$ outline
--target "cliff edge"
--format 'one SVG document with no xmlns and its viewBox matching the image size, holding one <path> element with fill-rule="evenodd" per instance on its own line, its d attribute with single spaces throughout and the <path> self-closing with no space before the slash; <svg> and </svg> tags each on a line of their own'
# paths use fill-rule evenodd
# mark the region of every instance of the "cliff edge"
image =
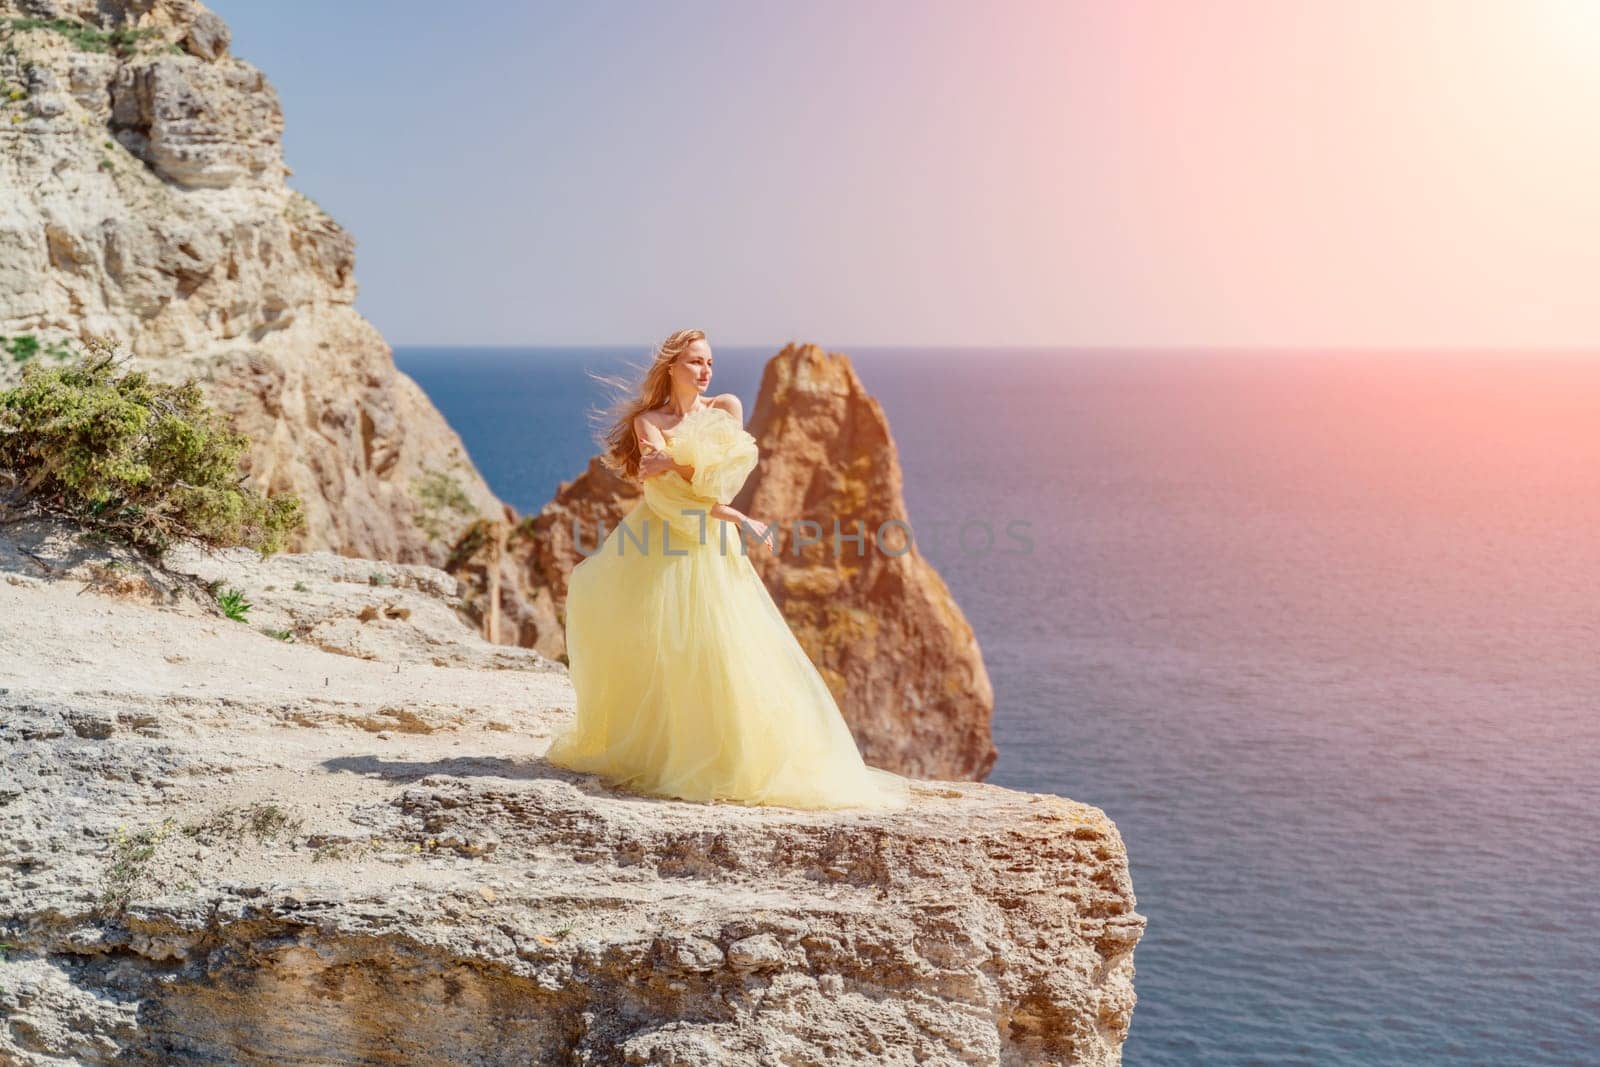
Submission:
<svg viewBox="0 0 1600 1067">
<path fill-rule="evenodd" d="M 259 559 L 249 551 L 175 551 L 165 572 L 41 519 L 0 527 L 0 1042 L 0 1064 L 560 1063 L 615 1064 L 1119 1064 L 1135 1001 L 1133 950 L 1143 930 L 1118 829 L 1094 806 L 971 782 L 920 782 L 908 811 L 823 813 L 674 802 L 620 792 L 542 761 L 551 730 L 573 706 L 566 674 L 534 651 L 486 644 L 458 620 L 455 580 L 435 569 L 312 553 Z M 243 592 L 242 622 L 220 614 L 216 593 Z"/>
</svg>

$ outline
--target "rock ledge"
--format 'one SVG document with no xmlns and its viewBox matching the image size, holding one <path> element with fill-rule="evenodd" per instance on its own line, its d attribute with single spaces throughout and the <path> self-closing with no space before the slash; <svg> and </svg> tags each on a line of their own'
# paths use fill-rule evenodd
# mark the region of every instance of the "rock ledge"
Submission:
<svg viewBox="0 0 1600 1067">
<path fill-rule="evenodd" d="M 1134 1004 L 1132 952 L 1143 930 L 1118 829 L 1097 807 L 970 782 L 922 782 L 908 811 L 823 813 L 664 801 L 620 792 L 542 761 L 550 732 L 573 705 L 565 670 L 534 652 L 485 644 L 449 608 L 455 580 L 430 568 L 333 557 L 177 552 L 166 576 L 45 522 L 0 527 L 0 934 L 0 1064 L 125 1063 L 1045 1064 L 1118 1064 Z M 246 590 L 250 622 L 223 618 L 203 594 L 207 581 Z"/>
</svg>

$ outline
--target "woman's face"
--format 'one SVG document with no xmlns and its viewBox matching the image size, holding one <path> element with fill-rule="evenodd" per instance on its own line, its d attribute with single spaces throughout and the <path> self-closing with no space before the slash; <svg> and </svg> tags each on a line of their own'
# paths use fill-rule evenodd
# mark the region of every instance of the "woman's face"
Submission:
<svg viewBox="0 0 1600 1067">
<path fill-rule="evenodd" d="M 685 388 L 692 388 L 703 394 L 709 386 L 712 374 L 712 353 L 709 345 L 704 339 L 694 341 L 674 363 L 671 371 L 677 384 Z"/>
</svg>

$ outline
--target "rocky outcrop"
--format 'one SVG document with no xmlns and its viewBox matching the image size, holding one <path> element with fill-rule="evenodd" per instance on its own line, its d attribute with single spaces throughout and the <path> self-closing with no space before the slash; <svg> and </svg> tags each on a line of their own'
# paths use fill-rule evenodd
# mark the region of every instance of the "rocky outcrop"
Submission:
<svg viewBox="0 0 1600 1067">
<path fill-rule="evenodd" d="M 869 762 L 907 774 L 982 780 L 997 759 L 990 730 L 994 697 L 974 632 L 938 573 L 916 548 L 904 502 L 898 455 L 882 407 L 866 391 L 847 356 L 810 345 L 789 345 L 768 362 L 748 428 L 757 439 L 762 458 L 734 506 L 778 528 L 777 554 L 752 549 L 751 559 L 808 654 L 823 672 Z M 573 535 L 590 551 L 638 499 L 639 489 L 605 470 L 597 458 L 531 521 L 525 521 L 507 544 L 531 590 L 520 599 L 539 608 L 522 618 L 522 642 L 557 658 L 565 654 L 561 623 L 567 577 L 581 557 Z M 832 539 L 836 520 L 841 534 L 837 553 Z"/>
<path fill-rule="evenodd" d="M 229 54 L 227 27 L 193 0 L 0 0 L 0 338 L 32 337 L 48 347 L 64 339 L 112 338 L 133 355 L 133 365 L 169 380 L 198 377 L 212 402 L 252 441 L 248 470 L 255 487 L 270 493 L 293 491 L 307 502 L 308 528 L 293 547 L 406 562 L 442 564 L 460 532 L 479 516 L 499 516 L 503 508 L 469 460 L 458 437 L 412 380 L 397 371 L 387 344 L 355 310 L 354 241 L 324 211 L 286 185 L 281 148 L 282 114 L 276 94 L 261 72 Z M 21 367 L 0 351 L 0 387 L 16 377 Z"/>
<path fill-rule="evenodd" d="M 1117 827 L 1092 805 L 968 782 L 918 782 L 912 807 L 891 813 L 800 811 L 682 803 L 622 793 L 544 763 L 541 753 L 573 702 L 565 674 L 532 651 L 491 647 L 455 619 L 449 577 L 425 567 L 307 555 L 175 552 L 172 574 L 83 543 L 55 524 L 29 521 L 0 529 L 0 835 L 0 1063 L 34 1067 L 64 1063 L 753 1065 L 758 1064 L 1118 1064 L 1134 1006 L 1133 951 L 1143 929 Z M 220 616 L 209 591 L 239 588 L 252 605 L 245 623 Z"/>
<path fill-rule="evenodd" d="M 995 696 L 973 631 L 941 577 L 918 549 L 904 501 L 898 454 L 882 406 L 867 393 L 847 356 L 812 345 L 789 345 L 767 364 L 749 428 L 760 444 L 763 459 L 734 506 L 777 527 L 776 553 L 756 552 L 751 558 L 792 628 L 850 716 L 851 725 L 869 762 L 917 775 L 982 779 L 997 759 L 990 728 Z"/>
</svg>

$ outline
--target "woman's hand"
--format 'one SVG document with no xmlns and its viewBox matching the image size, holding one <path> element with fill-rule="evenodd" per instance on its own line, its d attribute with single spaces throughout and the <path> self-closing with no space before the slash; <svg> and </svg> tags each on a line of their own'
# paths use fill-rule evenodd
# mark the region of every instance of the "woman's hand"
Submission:
<svg viewBox="0 0 1600 1067">
<path fill-rule="evenodd" d="M 714 518 L 734 524 L 740 532 L 741 539 L 753 536 L 775 554 L 778 550 L 774 540 L 769 540 L 768 535 L 772 525 L 752 518 L 726 504 L 718 503 L 710 511 L 710 515 Z"/>
<path fill-rule="evenodd" d="M 760 521 L 744 514 L 739 521 L 741 528 L 757 539 L 758 543 L 766 546 L 768 550 L 775 554 L 777 550 L 774 541 L 769 539 L 767 535 L 771 529 L 771 524 Z"/>
<path fill-rule="evenodd" d="M 659 451 L 650 451 L 641 458 L 639 465 L 639 475 L 642 480 L 664 472 L 677 469 L 679 465 L 667 453 Z"/>
</svg>

